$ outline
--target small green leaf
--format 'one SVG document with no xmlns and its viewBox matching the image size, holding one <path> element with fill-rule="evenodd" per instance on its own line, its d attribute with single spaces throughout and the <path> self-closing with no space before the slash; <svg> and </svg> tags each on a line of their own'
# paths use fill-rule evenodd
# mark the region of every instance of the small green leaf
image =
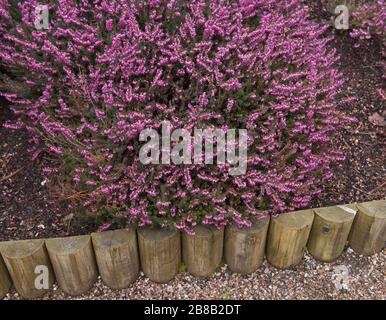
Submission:
<svg viewBox="0 0 386 320">
<path fill-rule="evenodd" d="M 182 261 L 179 266 L 179 273 L 185 273 L 186 271 L 186 266 Z"/>
</svg>

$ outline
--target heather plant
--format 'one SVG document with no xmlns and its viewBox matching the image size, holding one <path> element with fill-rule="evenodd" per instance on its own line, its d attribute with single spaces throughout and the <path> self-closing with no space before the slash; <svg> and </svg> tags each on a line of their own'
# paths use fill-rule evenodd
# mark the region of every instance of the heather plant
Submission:
<svg viewBox="0 0 386 320">
<path fill-rule="evenodd" d="M 331 38 L 323 36 L 326 28 L 308 19 L 308 10 L 302 1 L 267 0 L 213 1 L 111 0 L 61 0 L 49 2 L 49 29 L 40 31 L 34 28 L 35 8 L 40 2 L 34 0 L 24 1 L 1 0 L 0 61 L 7 70 L 1 92 L 13 105 L 13 110 L 19 117 L 19 121 L 5 124 L 11 129 L 27 128 L 31 135 L 31 154 L 33 159 L 43 156 L 50 157 L 51 166 L 43 170 L 56 184 L 62 186 L 66 198 L 75 200 L 88 214 L 104 217 L 104 229 L 115 221 L 142 226 L 154 223 L 190 232 L 197 222 L 220 227 L 232 222 L 241 227 L 250 225 L 250 217 L 262 217 L 306 207 L 319 192 L 322 184 L 332 176 L 330 164 L 343 158 L 341 152 L 332 148 L 331 139 L 338 128 L 350 120 L 336 109 L 343 77 L 334 67 L 337 57 L 334 51 L 326 47 Z M 197 164 L 185 165 L 144 165 L 139 160 L 140 132 L 147 128 L 161 130 L 162 121 L 170 121 L 171 129 L 220 128 L 226 131 L 230 128 L 248 129 L 248 165 L 246 174 L 234 177 L 228 174 L 229 166 Z"/>
<path fill-rule="evenodd" d="M 368 43 L 370 39 L 374 41 L 374 43 L 378 43 L 380 47 L 383 47 L 386 40 L 385 38 L 386 24 L 386 2 L 383 0 L 378 0 L 371 3 L 367 3 L 363 4 L 353 11 L 351 21 L 352 26 L 352 30 L 349 35 L 354 38 L 359 40 L 357 46 L 363 45 L 364 43 Z"/>
</svg>

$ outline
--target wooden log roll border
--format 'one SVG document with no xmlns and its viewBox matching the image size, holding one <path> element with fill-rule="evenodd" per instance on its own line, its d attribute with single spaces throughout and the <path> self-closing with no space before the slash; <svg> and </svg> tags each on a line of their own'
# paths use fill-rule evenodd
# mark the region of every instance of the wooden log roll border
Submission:
<svg viewBox="0 0 386 320">
<path fill-rule="evenodd" d="M 385 244 L 386 238 L 386 200 L 381 200 L 379 201 L 374 201 L 362 203 L 357 205 L 357 213 L 352 226 L 349 238 L 349 243 L 353 250 L 362 255 L 372 255 L 382 250 Z"/>
<path fill-rule="evenodd" d="M 2 257 L 0 255 L 0 299 L 3 299 L 10 289 L 12 284 L 10 276 L 4 262 Z"/>
<path fill-rule="evenodd" d="M 142 229 L 138 230 L 138 240 L 142 270 L 147 277 L 154 282 L 163 283 L 167 282 L 173 279 L 178 272 L 179 267 L 181 260 L 181 241 L 180 232 L 176 230 L 164 229 L 157 227 L 147 227 Z"/>
<path fill-rule="evenodd" d="M 24 240 L 0 242 L 0 299 L 4 298 L 12 286 L 24 299 L 37 298 L 45 294 L 56 280 L 63 291 L 71 295 L 79 295 L 91 289 L 99 273 L 106 285 L 114 289 L 126 288 L 137 278 L 140 268 L 150 280 L 163 283 L 171 280 L 177 273 L 183 256 L 189 272 L 198 276 L 210 276 L 219 265 L 223 254 L 225 261 L 233 272 L 247 274 L 255 271 L 261 264 L 266 253 L 268 262 L 279 268 L 287 268 L 301 263 L 306 248 L 317 260 L 330 261 L 337 259 L 348 244 L 359 255 L 371 255 L 384 250 L 386 238 L 386 199 L 361 203 L 297 211 L 280 215 L 275 218 L 255 222 L 250 229 L 239 229 L 234 226 L 227 226 L 225 231 L 201 226 L 197 228 L 197 237 L 182 235 L 179 231 L 154 227 L 148 227 L 138 230 L 120 230 L 95 233 L 91 235 L 49 239 Z M 39 275 L 36 271 L 37 266 L 45 266 L 48 273 L 48 288 L 36 288 L 36 280 Z"/>
<path fill-rule="evenodd" d="M 111 288 L 116 289 L 121 289 L 126 287 L 137 279 L 140 267 L 136 231 L 133 229 L 121 229 L 123 230 L 118 230 L 95 233 L 92 234 L 92 240 L 98 267 L 101 277 L 105 284 Z"/>
<path fill-rule="evenodd" d="M 263 262 L 265 254 L 266 239 L 270 218 L 268 217 L 263 219 L 252 219 L 253 223 L 251 227 L 241 229 L 234 225 L 230 225 L 226 227 L 224 245 L 224 254 L 225 262 L 233 272 L 244 274 L 250 274 L 257 270 Z"/>
<path fill-rule="evenodd" d="M 303 210 L 290 213 L 282 214 L 271 220 L 268 236 L 267 249 L 267 261 L 275 267 L 283 269 L 299 264 L 303 257 L 307 242 L 311 229 L 314 217 L 313 210 Z"/>
<path fill-rule="evenodd" d="M 0 250 L 1 254 L 16 290 L 22 297 L 27 299 L 36 298 L 46 293 L 49 287 L 51 287 L 54 281 L 54 275 L 52 271 L 52 267 L 49 259 L 44 240 L 21 240 L 19 241 L 14 241 L 4 242 L 0 244 Z M 41 268 L 46 268 L 47 274 L 47 288 L 37 286 L 36 280 Z M 0 278 L 5 277 L 3 269 Z"/>
<path fill-rule="evenodd" d="M 338 258 L 343 251 L 347 242 L 350 230 L 355 217 L 356 209 L 348 206 L 341 206 L 337 207 L 333 206 L 333 207 L 322 208 L 314 210 L 314 220 L 311 232 L 307 246 L 309 253 L 316 259 L 320 261 L 329 262 Z"/>
<path fill-rule="evenodd" d="M 67 294 L 76 296 L 86 292 L 92 287 L 98 276 L 98 270 L 96 264 L 94 252 L 92 246 L 91 238 L 88 234 L 84 236 L 78 236 L 63 238 L 47 239 L 46 244 L 47 248 L 59 286 Z"/>
<path fill-rule="evenodd" d="M 218 266 L 220 265 L 223 255 L 223 248 L 224 228 L 219 229 L 209 226 L 200 225 L 194 228 L 195 236 L 192 236 L 184 233 L 182 236 L 182 244 L 183 260 L 189 273 L 198 277 L 207 277 L 213 274 Z"/>
</svg>

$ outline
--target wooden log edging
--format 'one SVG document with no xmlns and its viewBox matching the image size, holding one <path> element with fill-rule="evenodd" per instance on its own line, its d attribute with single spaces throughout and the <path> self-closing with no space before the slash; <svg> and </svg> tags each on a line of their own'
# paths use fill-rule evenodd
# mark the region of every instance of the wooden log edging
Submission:
<svg viewBox="0 0 386 320">
<path fill-rule="evenodd" d="M 10 289 L 12 284 L 10 276 L 4 262 L 0 254 L 0 299 L 3 299 Z"/>
<path fill-rule="evenodd" d="M 98 275 L 98 271 L 92 246 L 91 238 L 88 234 L 84 236 L 75 236 L 71 237 L 50 239 L 46 240 L 46 244 L 50 259 L 52 263 L 56 278 L 61 289 L 68 294 L 75 296 L 87 292 L 93 285 Z"/>
<path fill-rule="evenodd" d="M 17 291 L 22 297 L 27 299 L 36 298 L 46 293 L 49 289 L 41 288 L 36 286 L 36 280 L 38 275 L 36 271 L 40 266 L 47 268 L 48 287 L 51 287 L 54 282 L 54 276 L 50 260 L 48 256 L 44 240 L 21 240 L 17 241 L 11 241 L 0 243 L 0 251 L 13 283 Z"/>
<path fill-rule="evenodd" d="M 311 229 L 314 217 L 313 210 L 303 210 L 282 214 L 271 220 L 267 242 L 267 260 L 275 267 L 284 269 L 299 264 L 303 257 L 307 242 Z"/>
<path fill-rule="evenodd" d="M 171 280 L 177 273 L 183 256 L 188 272 L 198 276 L 210 276 L 219 265 L 223 256 L 230 269 L 235 272 L 248 274 L 255 271 L 261 264 L 266 253 L 268 262 L 279 268 L 288 268 L 301 263 L 304 252 L 307 248 L 312 256 L 321 261 L 332 261 L 338 258 L 348 244 L 359 255 L 372 255 L 384 249 L 386 238 L 386 199 L 361 203 L 304 210 L 282 214 L 270 220 L 254 223 L 253 227 L 245 230 L 232 226 L 227 226 L 225 231 L 201 226 L 197 228 L 197 237 L 184 235 L 176 230 L 148 227 L 138 230 L 118 230 L 82 236 L 48 239 L 23 240 L 0 242 L 0 300 L 4 297 L 13 285 L 22 298 L 36 298 L 46 293 L 56 279 L 62 290 L 71 295 L 78 295 L 90 290 L 100 272 L 103 281 L 111 288 L 125 288 L 137 278 L 140 268 L 150 280 L 161 283 Z M 48 289 L 36 287 L 37 274 L 35 269 L 39 266 L 46 267 L 48 274 Z"/>
<path fill-rule="evenodd" d="M 216 269 L 220 264 L 223 256 L 223 248 L 224 228 L 218 229 L 211 226 L 206 226 L 200 225 L 194 228 L 195 236 L 192 236 L 184 233 L 182 236 L 182 244 L 183 260 L 189 273 L 198 277 L 207 277 L 214 273 Z"/>
<path fill-rule="evenodd" d="M 181 241 L 180 232 L 176 230 L 165 229 L 161 229 L 157 227 L 146 227 L 146 228 L 138 230 L 138 242 L 140 254 L 140 258 L 142 270 L 147 277 L 154 282 L 163 283 L 167 282 L 173 279 L 178 272 L 178 270 L 181 260 Z"/>
<path fill-rule="evenodd" d="M 358 210 L 353 224 L 349 238 L 349 243 L 353 250 L 362 255 L 372 255 L 382 250 L 385 244 L 386 238 L 386 200 L 380 200 L 378 201 L 374 201 L 362 203 L 357 205 Z"/>
<path fill-rule="evenodd" d="M 95 233 L 92 234 L 92 240 L 98 267 L 102 279 L 107 286 L 114 289 L 121 289 L 126 287 L 138 277 L 140 267 L 136 231 L 133 229 L 121 229 L 123 230 L 118 230 Z"/>
<path fill-rule="evenodd" d="M 234 272 L 242 274 L 248 274 L 253 272 L 260 267 L 263 262 L 265 254 L 266 238 L 270 220 L 270 217 L 263 219 L 254 219 L 253 222 L 252 227 L 240 229 L 234 225 L 230 225 L 226 227 L 224 249 L 224 255 L 225 261 L 231 270 Z"/>
<path fill-rule="evenodd" d="M 331 206 L 333 207 L 322 208 L 314 210 L 314 220 L 307 246 L 308 252 L 316 259 L 320 261 L 329 262 L 338 258 L 343 251 L 348 239 L 349 234 L 356 212 L 355 206 Z"/>
</svg>

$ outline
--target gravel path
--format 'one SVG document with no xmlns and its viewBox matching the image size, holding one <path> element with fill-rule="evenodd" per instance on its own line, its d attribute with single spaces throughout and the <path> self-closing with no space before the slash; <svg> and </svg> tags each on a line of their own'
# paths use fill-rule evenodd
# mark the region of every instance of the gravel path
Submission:
<svg viewBox="0 0 386 320">
<path fill-rule="evenodd" d="M 359 256 L 349 248 L 339 259 L 332 263 L 319 263 L 306 253 L 304 261 L 298 266 L 287 270 L 280 270 L 271 266 L 265 261 L 261 267 L 253 274 L 245 276 L 233 273 L 224 265 L 220 270 L 208 279 L 201 279 L 193 277 L 186 273 L 181 273 L 172 281 L 166 284 L 157 284 L 144 277 L 143 273 L 129 288 L 121 290 L 113 290 L 104 285 L 100 278 L 88 294 L 77 297 L 71 297 L 66 295 L 55 285 L 53 289 L 42 298 L 45 299 L 79 299 L 84 300 L 89 299 L 98 300 L 111 299 L 115 300 L 130 299 L 219 299 L 227 300 L 238 299 L 327 299 L 367 299 L 386 300 L 386 288 L 385 283 L 386 271 L 385 264 L 386 250 L 370 257 Z M 348 276 L 343 278 L 340 286 L 336 284 L 342 271 L 348 271 Z M 15 292 L 10 292 L 5 299 L 20 299 L 19 295 Z"/>
</svg>

